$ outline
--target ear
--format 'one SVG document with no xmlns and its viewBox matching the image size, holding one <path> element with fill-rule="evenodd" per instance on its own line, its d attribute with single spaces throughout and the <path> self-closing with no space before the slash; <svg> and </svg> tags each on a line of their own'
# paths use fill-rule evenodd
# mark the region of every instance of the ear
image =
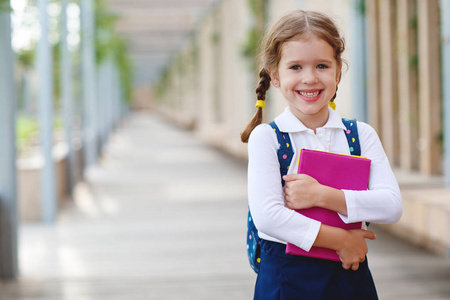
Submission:
<svg viewBox="0 0 450 300">
<path fill-rule="evenodd" d="M 271 79 L 272 83 L 275 87 L 279 87 L 279 80 L 277 72 L 269 71 L 269 75 Z"/>
<path fill-rule="evenodd" d="M 340 66 L 340 67 L 337 68 L 336 75 L 336 83 L 338 84 L 340 82 L 342 74 L 342 66 L 343 68 L 342 62 Z"/>
</svg>

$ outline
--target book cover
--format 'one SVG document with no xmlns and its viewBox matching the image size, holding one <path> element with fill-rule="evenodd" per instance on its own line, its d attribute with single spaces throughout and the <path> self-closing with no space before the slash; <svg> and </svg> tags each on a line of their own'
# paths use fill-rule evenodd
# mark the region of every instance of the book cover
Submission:
<svg viewBox="0 0 450 300">
<path fill-rule="evenodd" d="M 300 153 L 297 174 L 306 174 L 314 178 L 320 183 L 337 189 L 356 190 L 367 190 L 369 178 L 371 161 L 365 157 L 347 155 L 314 150 L 301 149 Z M 295 210 L 299 213 L 310 218 L 317 220 L 324 224 L 349 230 L 354 229 L 361 229 L 361 222 L 345 224 L 336 212 L 326 209 L 318 207 L 314 207 L 309 209 Z M 288 243 L 286 249 L 286 253 L 330 260 L 340 261 L 338 254 L 334 250 L 318 247 L 312 247 L 308 252 L 292 244 Z"/>
</svg>

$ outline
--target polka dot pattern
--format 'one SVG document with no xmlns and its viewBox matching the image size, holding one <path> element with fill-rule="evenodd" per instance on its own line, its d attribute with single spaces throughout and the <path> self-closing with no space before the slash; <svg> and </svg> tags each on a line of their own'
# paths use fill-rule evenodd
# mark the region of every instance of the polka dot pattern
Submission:
<svg viewBox="0 0 450 300">
<path fill-rule="evenodd" d="M 342 119 L 343 122 L 346 127 L 346 128 L 345 132 L 349 147 L 350 153 L 352 155 L 361 155 L 361 151 L 358 136 L 356 121 L 347 119 Z"/>
</svg>

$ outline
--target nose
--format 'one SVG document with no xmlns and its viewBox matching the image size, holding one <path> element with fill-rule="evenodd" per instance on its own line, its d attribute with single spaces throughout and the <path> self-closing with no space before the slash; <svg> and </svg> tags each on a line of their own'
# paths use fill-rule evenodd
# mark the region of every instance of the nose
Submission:
<svg viewBox="0 0 450 300">
<path fill-rule="evenodd" d="M 318 79 L 316 75 L 315 70 L 307 69 L 303 72 L 302 73 L 302 83 L 307 84 L 312 84 L 316 83 Z"/>
</svg>

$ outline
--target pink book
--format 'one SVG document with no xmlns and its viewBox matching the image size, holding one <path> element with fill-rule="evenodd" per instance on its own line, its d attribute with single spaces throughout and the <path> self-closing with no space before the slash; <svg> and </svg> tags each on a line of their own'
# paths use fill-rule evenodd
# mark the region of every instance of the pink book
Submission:
<svg viewBox="0 0 450 300">
<path fill-rule="evenodd" d="M 364 157 L 339 154 L 321 151 L 303 149 L 300 152 L 297 174 L 306 174 L 314 178 L 320 183 L 337 189 L 356 190 L 367 190 L 370 171 L 370 167 L 371 161 Z M 324 224 L 349 230 L 354 229 L 361 229 L 362 224 L 361 222 L 345 224 L 336 212 L 327 209 L 316 207 L 308 209 L 296 210 L 300 214 L 319 221 Z M 286 253 L 336 261 L 340 261 L 338 254 L 334 250 L 318 247 L 312 247 L 308 253 L 300 248 L 292 244 L 288 243 L 286 249 Z"/>
</svg>

